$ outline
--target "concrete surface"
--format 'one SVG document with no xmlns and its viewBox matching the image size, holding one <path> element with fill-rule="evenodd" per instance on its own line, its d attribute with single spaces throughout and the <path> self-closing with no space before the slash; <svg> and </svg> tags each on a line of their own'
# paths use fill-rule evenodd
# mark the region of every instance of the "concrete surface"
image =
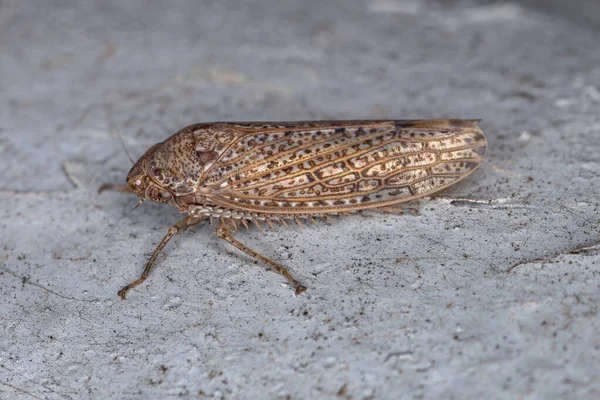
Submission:
<svg viewBox="0 0 600 400">
<path fill-rule="evenodd" d="M 536 3 L 369 0 L 232 2 L 228 1 L 4 1 L 0 2 L 0 399 L 162 399 L 166 398 L 283 399 L 596 399 L 600 397 L 600 269 L 600 192 L 600 29 L 592 17 L 570 20 L 569 6 L 536 9 Z M 282 279 L 215 238 L 208 227 L 199 227 L 172 241 L 147 282 L 121 301 L 115 292 L 138 275 L 148 255 L 178 215 L 166 206 L 146 204 L 117 223 L 137 200 L 119 193 L 96 194 L 101 182 L 122 183 L 130 165 L 114 131 L 118 131 L 134 157 L 179 128 L 196 121 L 425 117 L 481 118 L 491 148 L 484 164 L 473 176 L 435 197 L 411 205 L 418 215 L 395 216 L 371 214 L 337 219 L 331 224 L 261 232 L 254 228 L 237 236 L 241 241 L 285 264 L 310 290 L 297 298 Z"/>
</svg>

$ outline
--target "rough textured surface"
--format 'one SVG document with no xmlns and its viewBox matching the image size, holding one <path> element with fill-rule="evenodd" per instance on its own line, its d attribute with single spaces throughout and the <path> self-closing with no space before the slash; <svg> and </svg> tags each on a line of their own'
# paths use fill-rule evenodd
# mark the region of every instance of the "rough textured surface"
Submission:
<svg viewBox="0 0 600 400">
<path fill-rule="evenodd" d="M 600 350 L 598 306 L 600 299 L 600 202 L 600 57 L 597 19 L 564 10 L 569 5 L 536 8 L 537 0 L 523 4 L 483 1 L 426 2 L 393 0 L 269 1 L 240 3 L 231 1 L 4 1 L 0 2 L 0 247 L 0 399 L 151 398 L 318 398 L 591 399 L 600 396 Z M 116 222 L 137 200 L 119 193 L 96 194 L 101 182 L 122 183 L 130 164 L 113 130 L 117 130 L 135 157 L 182 126 L 198 121 L 348 118 L 482 118 L 490 150 L 484 165 L 472 176 L 433 199 L 407 205 L 419 211 L 405 216 L 352 216 L 314 227 L 242 232 L 237 239 L 285 264 L 310 290 L 296 298 L 282 277 L 263 269 L 201 227 L 182 235 L 168 247 L 149 280 L 121 302 L 115 292 L 138 275 L 146 258 L 178 215 L 166 206 L 145 204 L 120 222 Z M 592 11 L 594 0 L 576 2 Z"/>
</svg>

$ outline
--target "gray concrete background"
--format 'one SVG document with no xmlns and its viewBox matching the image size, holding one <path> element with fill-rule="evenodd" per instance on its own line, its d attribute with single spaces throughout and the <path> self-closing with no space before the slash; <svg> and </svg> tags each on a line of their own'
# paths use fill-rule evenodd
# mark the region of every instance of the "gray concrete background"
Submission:
<svg viewBox="0 0 600 400">
<path fill-rule="evenodd" d="M 532 2 L 368 0 L 234 2 L 230 1 L 37 1 L 3 0 L 0 6 L 0 399 L 282 398 L 401 399 L 595 399 L 600 397 L 600 271 L 600 190 L 600 33 L 597 1 Z M 412 204 L 418 215 L 395 216 L 368 214 L 335 219 L 331 224 L 261 232 L 253 228 L 236 236 L 243 242 L 286 265 L 310 290 L 296 298 L 284 280 L 215 238 L 208 227 L 198 227 L 172 241 L 148 280 L 121 302 L 116 290 L 136 277 L 154 247 L 179 215 L 169 207 L 147 203 L 117 223 L 137 199 L 118 193 L 96 194 L 101 182 L 122 183 L 131 164 L 113 131 L 118 131 L 134 157 L 183 126 L 197 121 L 371 118 L 447 118 L 482 118 L 490 149 L 483 166 L 468 179 L 430 199 Z"/>
</svg>

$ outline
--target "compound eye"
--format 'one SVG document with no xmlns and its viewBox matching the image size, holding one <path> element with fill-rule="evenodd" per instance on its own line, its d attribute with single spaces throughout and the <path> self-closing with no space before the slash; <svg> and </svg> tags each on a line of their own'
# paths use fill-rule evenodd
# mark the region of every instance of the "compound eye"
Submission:
<svg viewBox="0 0 600 400">
<path fill-rule="evenodd" d="M 168 202 L 172 199 L 172 195 L 167 191 L 161 189 L 153 185 L 146 190 L 146 197 L 153 201 L 161 203 Z"/>
</svg>

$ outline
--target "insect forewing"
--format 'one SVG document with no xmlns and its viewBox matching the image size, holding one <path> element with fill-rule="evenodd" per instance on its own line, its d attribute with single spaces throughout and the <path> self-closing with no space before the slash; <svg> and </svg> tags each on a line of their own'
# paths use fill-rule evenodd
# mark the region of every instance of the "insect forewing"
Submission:
<svg viewBox="0 0 600 400">
<path fill-rule="evenodd" d="M 231 124 L 235 129 L 244 130 L 221 153 L 209 169 L 203 175 L 199 185 L 212 189 L 210 200 L 220 206 L 231 209 L 274 214 L 315 214 L 357 210 L 385 206 L 432 194 L 466 177 L 479 166 L 486 152 L 486 139 L 475 120 L 441 120 L 352 121 L 249 124 Z"/>
</svg>

